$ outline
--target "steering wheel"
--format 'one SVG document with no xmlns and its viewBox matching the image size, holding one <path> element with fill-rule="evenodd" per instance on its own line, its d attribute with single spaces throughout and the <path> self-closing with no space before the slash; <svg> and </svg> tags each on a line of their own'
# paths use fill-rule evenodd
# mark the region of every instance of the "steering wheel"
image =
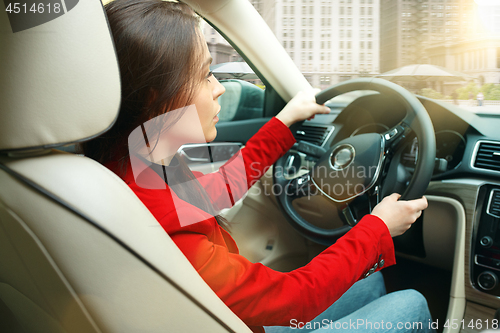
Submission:
<svg viewBox="0 0 500 333">
<path fill-rule="evenodd" d="M 357 90 L 372 90 L 399 100 L 406 107 L 406 115 L 402 121 L 382 134 L 370 133 L 353 136 L 338 142 L 327 150 L 309 143 L 300 141 L 294 146 L 299 151 L 317 159 L 316 166 L 306 174 L 290 179 L 286 177 L 288 168 L 300 158 L 298 154 L 286 154 L 275 163 L 273 173 L 274 183 L 282 190 L 277 193 L 277 201 L 289 223 L 303 235 L 315 242 L 329 246 L 359 221 L 358 215 L 370 213 L 372 209 L 384 196 L 394 192 L 402 194 L 401 199 L 408 200 L 419 198 L 424 194 L 431 179 L 435 163 L 436 147 L 434 129 L 426 109 L 414 95 L 402 87 L 386 80 L 375 78 L 360 78 L 343 82 L 323 90 L 316 95 L 317 103 L 322 104 L 338 95 Z M 335 229 L 322 228 L 310 223 L 299 214 L 292 205 L 293 200 L 312 194 L 314 191 L 341 206 L 344 225 Z M 409 175 L 399 163 L 402 147 L 415 135 L 418 141 L 418 155 L 413 176 Z"/>
</svg>

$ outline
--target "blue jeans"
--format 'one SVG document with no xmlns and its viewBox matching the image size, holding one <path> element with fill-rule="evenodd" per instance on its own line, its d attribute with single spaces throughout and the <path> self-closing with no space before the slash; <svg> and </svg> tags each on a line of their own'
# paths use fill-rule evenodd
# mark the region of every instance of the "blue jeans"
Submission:
<svg viewBox="0 0 500 333">
<path fill-rule="evenodd" d="M 357 333 L 380 332 L 434 332 L 429 326 L 432 322 L 426 300 L 420 293 L 414 290 L 405 290 L 386 294 L 385 286 L 382 274 L 378 272 L 371 276 L 354 284 L 346 293 L 326 310 L 309 323 L 303 323 L 303 328 L 299 329 L 298 322 L 292 320 L 289 327 L 275 326 L 265 328 L 266 333 L 287 333 L 298 332 L 303 333 L 307 332 L 316 333 L 341 332 Z"/>
</svg>

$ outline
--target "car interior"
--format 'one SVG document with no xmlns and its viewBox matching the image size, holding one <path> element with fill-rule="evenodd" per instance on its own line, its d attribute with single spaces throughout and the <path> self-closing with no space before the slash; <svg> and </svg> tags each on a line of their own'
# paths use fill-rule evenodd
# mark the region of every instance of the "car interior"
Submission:
<svg viewBox="0 0 500 333">
<path fill-rule="evenodd" d="M 74 152 L 74 145 L 106 132 L 116 119 L 120 104 L 120 77 L 113 43 L 101 1 L 77 1 L 64 15 L 22 31 L 13 32 L 13 17 L 3 10 L 0 14 L 0 332 L 252 332 L 209 288 L 143 204 L 119 177 L 93 160 Z M 430 205 L 409 232 L 394 239 L 398 264 L 383 270 L 388 292 L 412 287 L 425 295 L 439 332 L 470 332 L 491 329 L 500 307 L 500 231 L 497 227 L 500 216 L 500 117 L 493 115 L 476 115 L 454 105 L 412 94 L 402 87 L 382 79 L 363 78 L 346 81 L 320 92 L 316 97 L 333 111 L 290 128 L 298 143 L 248 191 L 248 195 L 223 213 L 243 256 L 282 272 L 302 267 L 356 223 L 370 209 L 372 202 L 396 190 L 406 198 L 425 194 Z M 299 91 L 312 88 L 250 2 L 246 0 L 185 0 L 191 7 L 230 42 L 264 83 L 264 91 L 239 80 L 228 80 L 221 104 L 227 112 L 217 127 L 218 137 L 212 144 L 182 147 L 180 153 L 193 169 L 210 172 L 218 169 Z M 390 180 L 389 186 L 369 186 L 371 191 L 347 198 L 339 198 L 323 189 L 313 195 L 303 185 L 315 182 L 314 169 L 341 144 L 374 133 L 392 145 L 391 164 L 384 172 Z M 291 184 L 305 190 L 307 195 L 290 196 L 276 191 L 276 184 Z"/>
</svg>

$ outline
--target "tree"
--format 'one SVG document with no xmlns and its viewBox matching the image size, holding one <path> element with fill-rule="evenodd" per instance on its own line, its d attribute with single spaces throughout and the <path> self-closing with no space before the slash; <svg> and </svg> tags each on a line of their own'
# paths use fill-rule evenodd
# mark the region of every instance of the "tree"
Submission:
<svg viewBox="0 0 500 333">
<path fill-rule="evenodd" d="M 420 95 L 426 97 L 434 99 L 444 99 L 445 97 L 444 95 L 437 91 L 431 88 L 422 88 L 420 91 Z"/>
<path fill-rule="evenodd" d="M 485 100 L 500 100 L 500 85 L 491 83 L 487 83 L 489 84 L 484 84 L 481 88 L 481 90 L 485 96 Z"/>
<path fill-rule="evenodd" d="M 471 81 L 467 86 L 459 88 L 456 91 L 458 95 L 458 98 L 463 100 L 467 100 L 471 94 L 471 92 L 474 99 L 479 91 L 479 89 L 475 82 Z"/>
</svg>

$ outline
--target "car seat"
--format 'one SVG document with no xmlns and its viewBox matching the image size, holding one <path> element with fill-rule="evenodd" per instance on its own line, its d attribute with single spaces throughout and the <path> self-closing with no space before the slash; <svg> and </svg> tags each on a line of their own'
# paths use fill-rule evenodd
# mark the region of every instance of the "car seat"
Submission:
<svg viewBox="0 0 500 333">
<path fill-rule="evenodd" d="M 225 87 L 225 93 L 219 97 L 219 103 L 221 107 L 221 111 L 219 117 L 221 121 L 232 121 L 250 119 L 259 118 L 263 116 L 264 100 L 264 90 L 253 84 L 242 80 L 232 79 L 228 79 L 219 81 Z"/>
<path fill-rule="evenodd" d="M 120 84 L 117 60 L 101 1 L 67 1 L 59 15 L 14 14 L 2 9 L 0 13 L 0 326 L 0 332 L 249 332 L 248 328 L 208 287 L 146 208 L 122 180 L 100 164 L 85 157 L 61 151 L 56 148 L 90 139 L 106 131 L 116 119 L 120 102 Z"/>
</svg>

